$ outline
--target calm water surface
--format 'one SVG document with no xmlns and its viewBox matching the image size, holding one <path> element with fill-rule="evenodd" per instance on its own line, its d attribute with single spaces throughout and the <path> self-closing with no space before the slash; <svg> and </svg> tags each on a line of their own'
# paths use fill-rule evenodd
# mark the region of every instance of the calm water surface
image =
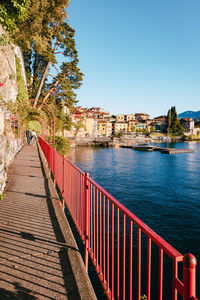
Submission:
<svg viewBox="0 0 200 300">
<path fill-rule="evenodd" d="M 83 170 L 89 172 L 91 177 L 144 222 L 154 230 L 179 251 L 183 254 L 189 252 L 195 255 L 200 266 L 200 162 L 200 143 L 190 142 L 191 143 L 158 144 L 164 147 L 187 148 L 195 149 L 195 153 L 187 153 L 170 155 L 157 152 L 145 152 L 135 151 L 131 149 L 99 148 L 79 147 L 73 153 L 71 158 L 73 162 Z"/>
<path fill-rule="evenodd" d="M 72 161 L 83 170 L 89 172 L 90 176 L 96 181 L 138 217 L 170 243 L 181 253 L 192 252 L 197 258 L 200 257 L 200 143 L 189 142 L 191 143 L 158 144 L 163 147 L 188 148 L 194 149 L 195 153 L 187 153 L 171 155 L 163 154 L 159 152 L 141 152 L 128 149 L 77 147 L 72 156 Z"/>
</svg>

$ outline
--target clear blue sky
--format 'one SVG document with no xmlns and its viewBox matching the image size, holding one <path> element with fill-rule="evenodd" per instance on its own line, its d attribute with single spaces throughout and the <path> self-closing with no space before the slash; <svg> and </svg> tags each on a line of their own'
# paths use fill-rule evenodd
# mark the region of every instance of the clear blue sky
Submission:
<svg viewBox="0 0 200 300">
<path fill-rule="evenodd" d="M 200 111 L 200 0 L 104 0 L 71 0 L 68 12 L 70 26 L 76 30 L 75 38 L 80 61 L 79 66 L 84 75 L 82 86 L 77 93 L 78 104 L 86 107 L 99 106 L 113 114 L 143 112 L 148 113 L 153 117 L 167 113 L 167 110 L 175 104 L 178 113 L 188 110 Z"/>
</svg>

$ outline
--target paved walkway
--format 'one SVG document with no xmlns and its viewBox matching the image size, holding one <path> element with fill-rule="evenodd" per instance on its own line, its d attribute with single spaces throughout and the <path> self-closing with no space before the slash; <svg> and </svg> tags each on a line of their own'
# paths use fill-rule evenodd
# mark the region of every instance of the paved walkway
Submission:
<svg viewBox="0 0 200 300">
<path fill-rule="evenodd" d="M 68 224 L 62 210 L 60 202 L 47 175 L 46 169 L 42 162 L 37 146 L 25 145 L 16 158 L 9 169 L 8 184 L 6 190 L 6 196 L 4 200 L 0 200 L 0 299 L 24 299 L 28 300 L 39 299 L 96 299 L 96 298 L 87 275 L 77 247 Z"/>
</svg>

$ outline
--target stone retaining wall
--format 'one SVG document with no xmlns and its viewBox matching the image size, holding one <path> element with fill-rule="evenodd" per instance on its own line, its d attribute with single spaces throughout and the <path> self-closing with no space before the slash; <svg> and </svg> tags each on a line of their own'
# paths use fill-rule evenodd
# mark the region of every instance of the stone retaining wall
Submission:
<svg viewBox="0 0 200 300">
<path fill-rule="evenodd" d="M 13 45 L 9 44 L 6 32 L 5 32 L 0 24 L 0 195 L 2 194 L 6 184 L 7 174 L 7 169 L 14 156 L 13 149 L 13 135 L 9 125 L 9 121 L 10 113 L 8 110 L 7 104 L 10 102 L 15 103 L 18 91 L 17 85 L 16 74 L 15 55 Z"/>
</svg>

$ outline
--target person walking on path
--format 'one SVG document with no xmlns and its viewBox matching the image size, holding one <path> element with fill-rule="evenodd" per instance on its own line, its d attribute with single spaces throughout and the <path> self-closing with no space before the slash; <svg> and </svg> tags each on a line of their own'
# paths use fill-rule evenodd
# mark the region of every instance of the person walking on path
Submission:
<svg viewBox="0 0 200 300">
<path fill-rule="evenodd" d="M 30 128 L 29 128 L 26 132 L 27 143 L 30 144 L 32 136 Z"/>
<path fill-rule="evenodd" d="M 33 130 L 31 134 L 32 136 L 32 140 L 33 140 L 32 144 L 35 144 L 37 140 L 37 135 L 35 131 Z"/>
</svg>

